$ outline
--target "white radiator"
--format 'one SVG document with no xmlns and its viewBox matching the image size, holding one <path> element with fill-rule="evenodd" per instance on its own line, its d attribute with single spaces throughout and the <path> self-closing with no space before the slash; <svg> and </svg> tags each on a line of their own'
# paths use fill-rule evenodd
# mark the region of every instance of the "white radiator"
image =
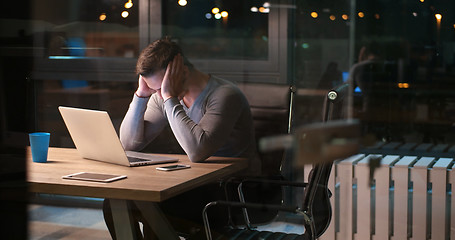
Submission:
<svg viewBox="0 0 455 240">
<path fill-rule="evenodd" d="M 328 187 L 334 193 L 331 199 L 333 212 L 332 221 L 329 228 L 320 239 L 325 240 L 407 240 L 424 240 L 428 239 L 435 240 L 455 240 L 455 200 L 453 196 L 455 181 L 455 170 L 452 172 L 453 158 L 446 158 L 391 155 L 359 154 L 344 160 L 335 162 Z M 382 158 L 380 167 L 374 172 L 372 187 L 369 184 L 369 158 L 374 156 Z"/>
</svg>

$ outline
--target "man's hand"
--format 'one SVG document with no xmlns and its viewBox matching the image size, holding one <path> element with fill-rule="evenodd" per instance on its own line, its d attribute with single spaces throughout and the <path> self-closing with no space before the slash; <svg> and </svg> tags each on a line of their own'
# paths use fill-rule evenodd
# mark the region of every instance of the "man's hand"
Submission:
<svg viewBox="0 0 455 240">
<path fill-rule="evenodd" d="M 185 93 L 184 82 L 184 70 L 183 57 L 179 54 L 174 57 L 174 58 L 168 65 L 165 73 L 161 87 L 161 95 L 164 100 L 173 97 L 177 97 L 181 99 Z"/>
<path fill-rule="evenodd" d="M 139 97 L 149 97 L 156 91 L 149 87 L 144 79 L 141 75 L 139 75 L 138 84 L 138 88 L 136 92 L 136 95 Z"/>
</svg>

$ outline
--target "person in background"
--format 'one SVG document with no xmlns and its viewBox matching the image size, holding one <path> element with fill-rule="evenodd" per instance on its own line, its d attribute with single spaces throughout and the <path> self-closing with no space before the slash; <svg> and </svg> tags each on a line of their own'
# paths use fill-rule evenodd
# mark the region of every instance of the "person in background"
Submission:
<svg viewBox="0 0 455 240">
<path fill-rule="evenodd" d="M 139 151 L 146 147 L 168 124 L 179 144 L 192 162 L 204 162 L 209 156 L 242 157 L 248 159 L 249 166 L 245 174 L 252 175 L 260 175 L 261 164 L 255 157 L 255 142 L 252 118 L 249 105 L 244 95 L 235 85 L 228 81 L 200 71 L 193 66 L 184 56 L 180 47 L 167 36 L 153 42 L 142 51 L 137 61 L 136 72 L 138 76 L 138 86 L 120 128 L 120 138 L 125 150 L 132 150 Z M 181 222 L 202 224 L 202 209 L 208 202 L 222 198 L 223 194 L 218 183 L 213 183 L 195 189 L 160 203 L 160 207 L 170 220 L 175 229 L 180 232 L 198 232 L 193 228 Z M 154 238 L 148 223 L 144 220 L 132 201 L 130 205 L 133 218 L 144 223 L 144 238 Z M 104 214 L 107 226 L 113 238 L 115 237 L 109 200 L 104 201 Z M 142 237 L 139 232 L 137 236 Z"/>
<path fill-rule="evenodd" d="M 351 83 L 353 87 L 359 86 L 362 91 L 368 93 L 371 89 L 372 80 L 376 80 L 373 75 L 375 75 L 384 71 L 384 61 L 381 55 L 381 48 L 377 42 L 371 42 L 361 47 L 359 51 L 358 62 L 352 66 L 349 74 Z"/>
<path fill-rule="evenodd" d="M 338 68 L 338 63 L 331 61 L 333 62 L 329 62 L 325 71 L 321 77 L 321 78 L 317 86 L 318 89 L 330 90 L 335 88 L 343 83 L 342 73 Z"/>
<path fill-rule="evenodd" d="M 386 80 L 384 80 L 384 61 L 381 55 L 381 48 L 379 44 L 375 42 L 371 42 L 364 45 L 360 48 L 358 58 L 358 62 L 353 65 L 350 70 L 348 83 L 351 85 L 351 96 L 354 92 L 355 88 L 359 87 L 362 97 L 362 107 L 361 111 L 367 112 L 371 106 L 372 97 L 372 93 L 375 89 L 374 90 L 374 85 Z"/>
</svg>

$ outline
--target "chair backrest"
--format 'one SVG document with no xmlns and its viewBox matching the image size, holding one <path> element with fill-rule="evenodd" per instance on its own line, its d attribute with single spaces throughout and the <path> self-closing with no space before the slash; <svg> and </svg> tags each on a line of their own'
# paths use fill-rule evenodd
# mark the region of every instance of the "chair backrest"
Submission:
<svg viewBox="0 0 455 240">
<path fill-rule="evenodd" d="M 332 217 L 332 209 L 330 201 L 331 194 L 328 188 L 328 182 L 332 167 L 332 163 L 317 164 L 313 169 L 309 179 L 308 184 L 305 190 L 302 208 L 305 213 L 312 217 L 311 222 L 307 221 L 304 221 L 305 230 L 305 234 L 314 239 L 320 237 L 325 232 L 329 225 Z"/>
<path fill-rule="evenodd" d="M 330 120 L 343 119 L 347 118 L 347 97 L 345 98 L 349 93 L 349 89 L 350 85 L 349 83 L 344 83 L 329 91 L 326 95 L 323 105 L 323 114 L 322 118 L 323 122 L 329 121 Z"/>
<path fill-rule="evenodd" d="M 292 107 L 294 92 L 295 91 L 294 87 L 288 85 L 264 83 L 238 83 L 237 85 L 244 94 L 249 102 L 254 124 L 256 141 L 258 142 L 263 137 L 280 135 L 289 133 L 290 131 L 292 119 Z M 279 175 L 283 158 L 285 154 L 285 149 L 265 152 L 257 151 L 262 163 L 262 171 L 263 175 Z"/>
<path fill-rule="evenodd" d="M 309 177 L 308 182 L 303 198 L 302 210 L 312 218 L 311 221 L 304 221 L 305 233 L 310 239 L 315 239 L 321 236 L 326 230 L 331 222 L 332 214 L 332 209 L 330 201 L 330 198 L 332 194 L 328 188 L 328 183 L 332 169 L 333 162 L 325 162 L 323 163 L 319 163 L 314 166 Z M 323 121 L 326 122 L 331 120 L 343 118 L 343 111 L 345 108 L 344 98 L 348 95 L 349 84 L 344 84 L 332 90 L 327 93 L 323 108 Z"/>
</svg>

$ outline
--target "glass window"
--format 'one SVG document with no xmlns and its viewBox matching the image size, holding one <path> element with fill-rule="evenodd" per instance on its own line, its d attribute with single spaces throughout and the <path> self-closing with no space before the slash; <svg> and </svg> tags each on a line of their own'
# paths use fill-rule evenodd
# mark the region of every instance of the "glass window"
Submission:
<svg viewBox="0 0 455 240">
<path fill-rule="evenodd" d="M 356 10 L 355 40 L 353 61 L 356 65 L 351 66 L 351 82 L 355 88 L 352 116 L 364 120 L 366 126 L 370 132 L 383 141 L 392 141 L 445 143 L 452 141 L 453 101 L 452 94 L 455 62 L 453 56 L 455 15 L 453 11 L 455 6 L 454 2 L 426 1 L 400 1 L 394 2 L 372 1 L 357 1 Z"/>
<path fill-rule="evenodd" d="M 34 79 L 34 87 L 36 95 L 30 96 L 34 98 L 35 106 L 34 110 L 35 122 L 35 128 L 52 134 L 51 142 L 51 146 L 68 147 L 75 147 L 64 124 L 58 109 L 59 106 L 68 106 L 89 109 L 95 109 L 109 112 L 110 117 L 117 132 L 121 122 L 127 110 L 133 94 L 137 87 L 135 82 L 130 81 L 126 82 L 85 81 L 81 80 L 59 79 Z"/>
<path fill-rule="evenodd" d="M 295 84 L 302 88 L 319 88 L 329 86 L 328 88 L 335 86 L 342 80 L 342 72 L 348 72 L 349 66 L 350 30 L 353 25 L 350 19 L 350 1 L 297 1 L 296 5 L 294 22 L 295 26 L 291 28 L 295 31 L 295 42 L 293 50 L 295 51 L 295 67 L 293 70 L 295 74 Z"/>
<path fill-rule="evenodd" d="M 268 56 L 269 20 L 270 4 L 262 1 L 248 0 L 250 1 L 230 1 L 226 0 L 216 1 L 194 0 L 196 1 L 163 1 L 163 34 L 178 39 L 184 51 L 189 58 L 203 59 L 230 60 L 240 59 L 259 60 L 267 60 Z"/>
<path fill-rule="evenodd" d="M 139 35 L 138 31 L 139 19 L 138 14 L 139 4 L 137 1 L 125 0 L 108 0 L 102 1 L 80 0 L 40 0 L 33 2 L 32 14 L 35 21 L 36 40 L 40 40 L 37 44 L 44 49 L 43 55 L 52 59 L 82 58 L 93 57 L 114 57 L 133 58 L 138 56 L 139 48 Z"/>
<path fill-rule="evenodd" d="M 454 125 L 455 115 L 455 1 L 411 0 L 222 0 L 31 0 L 27 1 L 4 1 L 4 14 L 0 17 L 0 93 L 0 107 L 3 115 L 0 120 L 3 141 L 14 144 L 18 142 L 28 144 L 26 133 L 32 131 L 52 131 L 52 146 L 67 147 L 72 143 L 56 107 L 62 105 L 108 110 L 117 129 L 137 86 L 134 66 L 140 50 L 158 37 L 169 35 L 181 45 L 185 53 L 198 69 L 234 82 L 251 82 L 278 85 L 297 85 L 297 91 L 294 97 L 293 127 L 321 121 L 325 97 L 329 89 L 348 90 L 348 99 L 344 103 L 342 116 L 360 119 L 364 136 L 371 136 L 384 146 L 390 143 L 409 147 L 405 153 L 410 155 L 436 157 L 453 157 L 451 150 L 455 149 Z M 362 153 L 388 155 L 404 154 L 396 149 L 379 150 L 363 148 Z M 340 223 L 344 216 L 338 216 L 331 232 L 333 236 L 346 231 Z M 297 178 L 306 173 L 289 161 L 287 166 Z M 446 230 L 427 232 L 427 236 L 447 232 L 450 221 L 445 223 Z M 365 229 L 359 225 L 348 230 L 354 235 Z M 410 231 L 417 229 L 410 221 L 407 236 L 418 236 Z M 427 152 L 418 151 L 417 144 L 428 144 Z M 431 198 L 433 183 L 425 182 L 428 186 L 427 199 Z M 453 192 L 447 191 L 445 197 L 454 205 Z M 369 237 L 379 234 L 379 229 L 369 229 Z M 409 182 L 409 194 L 419 184 Z M 358 197 L 351 205 L 363 202 Z M 332 199 L 340 198 L 336 190 Z M 395 201 L 393 194 L 388 202 Z M 359 215 L 358 209 L 350 212 Z M 399 222 L 394 220 L 386 226 Z M 333 207 L 341 207 L 338 202 Z M 17 2 L 25 5 L 15 6 Z M 393 233 L 386 230 L 385 235 Z"/>
</svg>

